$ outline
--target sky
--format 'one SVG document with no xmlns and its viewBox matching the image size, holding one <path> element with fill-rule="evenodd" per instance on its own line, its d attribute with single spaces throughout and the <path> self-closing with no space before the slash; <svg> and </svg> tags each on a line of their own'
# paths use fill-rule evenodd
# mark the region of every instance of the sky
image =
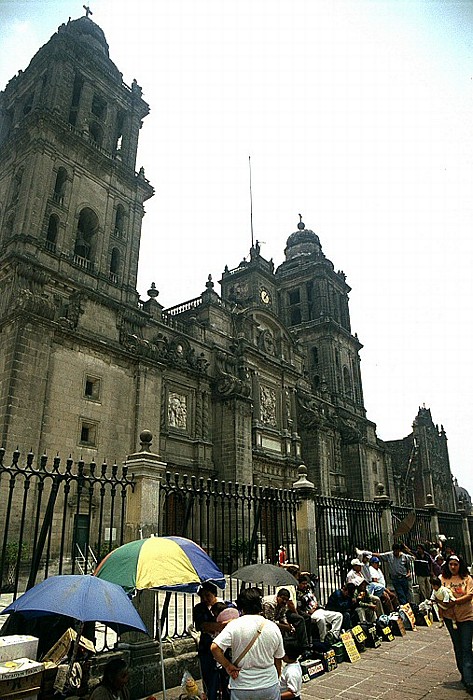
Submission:
<svg viewBox="0 0 473 700">
<path fill-rule="evenodd" d="M 325 255 L 348 276 L 352 328 L 364 346 L 360 353 L 365 405 L 381 439 L 398 439 L 408 435 L 420 405 L 430 408 L 434 422 L 443 425 L 447 434 L 452 472 L 473 497 L 473 476 L 470 440 L 473 432 L 473 282 L 473 136 L 473 0 L 138 0 L 91 0 L 92 19 L 104 29 L 112 58 L 128 85 L 136 78 L 152 111 L 142 124 L 137 169 L 142 165 L 157 194 L 147 202 L 143 224 L 138 289 L 143 299 L 152 281 L 160 292 L 159 300 L 166 308 L 200 295 L 210 273 L 217 289 L 224 266 L 236 267 L 251 246 L 248 158 L 251 154 L 254 238 L 261 242 L 261 254 L 278 265 L 283 261 L 286 239 L 296 229 L 300 212 L 307 227 L 318 233 Z M 0 0 L 0 90 L 63 23 L 85 14 L 80 0 Z"/>
</svg>

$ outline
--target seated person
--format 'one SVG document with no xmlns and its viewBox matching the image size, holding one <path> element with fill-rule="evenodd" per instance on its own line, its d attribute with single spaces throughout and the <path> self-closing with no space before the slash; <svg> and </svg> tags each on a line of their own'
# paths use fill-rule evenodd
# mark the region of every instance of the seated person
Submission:
<svg viewBox="0 0 473 700">
<path fill-rule="evenodd" d="M 353 623 L 353 619 L 355 615 L 356 601 L 355 592 L 356 588 L 353 583 L 346 583 L 342 588 L 334 591 L 329 597 L 326 605 L 326 609 L 338 612 L 343 615 L 343 622 L 342 626 L 344 630 L 352 629 Z"/>
<path fill-rule="evenodd" d="M 290 591 L 285 588 L 281 588 L 276 595 L 270 595 L 263 597 L 262 601 L 263 605 L 263 616 L 267 619 L 272 620 L 279 628 L 284 638 L 289 637 L 294 637 L 305 655 L 310 650 L 307 635 L 304 619 L 298 614 L 295 606 L 290 597 Z"/>
<path fill-rule="evenodd" d="M 362 569 L 363 563 L 357 558 L 351 560 L 351 570 L 347 574 L 346 579 L 346 583 L 352 583 L 357 587 L 363 580 Z"/>
<path fill-rule="evenodd" d="M 387 588 L 385 578 L 380 566 L 380 559 L 373 555 L 370 560 L 370 565 L 369 569 L 371 581 L 368 586 L 369 593 L 380 598 L 383 606 L 384 611 L 388 614 L 398 607 L 399 603 L 396 595 L 394 592 Z"/>
<path fill-rule="evenodd" d="M 329 624 L 331 627 L 331 631 L 337 636 L 339 636 L 343 621 L 342 613 L 323 609 L 319 605 L 315 595 L 310 589 L 309 582 L 306 577 L 302 577 L 298 584 L 297 599 L 297 607 L 298 611 L 306 621 L 309 626 L 309 635 L 312 626 L 316 627 L 320 641 L 324 642 L 328 629 Z"/>
<path fill-rule="evenodd" d="M 129 700 L 130 696 L 129 690 L 126 686 L 129 678 L 128 666 L 125 660 L 121 658 L 113 658 L 105 664 L 103 676 L 101 681 L 92 692 L 90 696 L 90 700 Z"/>
<path fill-rule="evenodd" d="M 374 596 L 369 593 L 367 589 L 367 583 L 365 580 L 358 586 L 356 600 L 356 612 L 360 622 L 365 622 L 372 623 L 376 621 L 377 617 L 376 611 L 377 609 L 377 604 Z"/>
<path fill-rule="evenodd" d="M 302 670 L 298 660 L 301 650 L 297 645 L 290 640 L 284 642 L 285 655 L 283 658 L 284 665 L 280 679 L 280 684 L 281 700 L 300 700 L 300 695 L 302 687 Z"/>
</svg>

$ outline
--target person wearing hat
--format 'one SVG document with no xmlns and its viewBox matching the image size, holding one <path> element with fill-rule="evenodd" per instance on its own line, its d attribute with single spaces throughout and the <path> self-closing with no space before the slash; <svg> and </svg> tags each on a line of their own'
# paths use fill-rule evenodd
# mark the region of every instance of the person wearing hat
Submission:
<svg viewBox="0 0 473 700">
<path fill-rule="evenodd" d="M 346 583 L 353 583 L 358 589 L 366 580 L 362 574 L 362 570 L 363 564 L 361 560 L 357 558 L 353 558 L 351 562 L 352 569 L 348 573 L 346 579 Z M 373 594 L 373 598 L 376 605 L 376 611 L 378 616 L 383 614 L 383 608 L 382 603 L 379 597 L 375 594 Z"/>
<path fill-rule="evenodd" d="M 351 565 L 352 569 L 348 573 L 346 579 L 346 583 L 353 583 L 357 588 L 361 584 L 364 579 L 361 572 L 363 563 L 357 558 L 351 559 Z"/>
<path fill-rule="evenodd" d="M 370 560 L 369 570 L 370 576 L 370 582 L 368 586 L 368 589 L 371 594 L 380 598 L 385 612 L 388 614 L 392 612 L 399 605 L 396 594 L 394 592 L 387 588 L 385 578 L 380 566 L 380 559 L 373 555 Z"/>
<path fill-rule="evenodd" d="M 193 611 L 193 621 L 196 629 L 201 633 L 198 648 L 198 654 L 204 687 L 208 700 L 217 700 L 220 680 L 218 666 L 210 650 L 214 635 L 220 632 L 224 629 L 226 623 L 217 621 L 211 607 L 223 599 L 217 597 L 217 587 L 211 582 L 207 581 L 202 584 L 197 592 L 200 598 L 201 602 L 194 606 Z"/>
</svg>

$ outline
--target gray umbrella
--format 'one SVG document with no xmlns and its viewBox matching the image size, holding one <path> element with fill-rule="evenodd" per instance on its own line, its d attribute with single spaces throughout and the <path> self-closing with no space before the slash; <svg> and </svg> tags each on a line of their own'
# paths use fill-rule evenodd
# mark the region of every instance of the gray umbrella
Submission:
<svg viewBox="0 0 473 700">
<path fill-rule="evenodd" d="M 254 564 L 241 567 L 230 576 L 247 583 L 261 583 L 270 586 L 278 586 L 297 585 L 297 581 L 294 576 L 285 569 L 274 565 L 265 563 L 267 564 Z"/>
</svg>

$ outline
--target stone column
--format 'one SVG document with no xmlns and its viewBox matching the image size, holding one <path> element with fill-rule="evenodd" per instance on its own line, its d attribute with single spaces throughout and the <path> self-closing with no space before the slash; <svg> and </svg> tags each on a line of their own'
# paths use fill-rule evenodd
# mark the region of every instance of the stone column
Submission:
<svg viewBox="0 0 473 700">
<path fill-rule="evenodd" d="M 145 538 L 160 532 L 160 483 L 166 468 L 166 463 L 162 462 L 160 456 L 150 450 L 153 436 L 150 431 L 145 430 L 140 433 L 141 450 L 128 456 L 125 463 L 135 482 L 134 492 L 127 494 L 126 525 L 126 535 L 127 541 Z M 132 674 L 131 683 L 135 696 L 147 695 L 154 691 L 159 683 L 158 676 L 161 663 L 159 645 L 156 640 L 147 638 L 142 634 L 137 632 L 129 632 L 121 636 L 121 647 L 130 650 Z M 152 590 L 137 591 L 132 601 L 151 634 L 154 632 L 157 592 Z"/>
<path fill-rule="evenodd" d="M 145 538 L 153 534 L 159 534 L 160 528 L 160 483 L 166 469 L 166 463 L 162 462 L 159 455 L 150 451 L 153 437 L 151 431 L 145 430 L 140 434 L 141 450 L 128 456 L 125 463 L 130 474 L 133 474 L 135 485 L 133 492 L 127 494 L 126 525 L 126 533 L 128 541 Z"/>
<path fill-rule="evenodd" d="M 297 481 L 293 483 L 293 489 L 301 497 L 301 502 L 296 514 L 296 524 L 298 541 L 299 559 L 299 564 L 301 570 L 305 570 L 316 573 L 318 566 L 316 535 L 316 526 L 315 503 L 314 499 L 316 492 L 314 484 L 307 479 L 307 467 L 303 464 L 298 467 L 298 473 L 299 477 Z"/>
<path fill-rule="evenodd" d="M 458 507 L 458 511 L 462 516 L 462 533 L 463 537 L 464 549 L 463 555 L 465 560 L 468 565 L 472 562 L 473 556 L 470 533 L 469 529 L 468 516 L 463 505 L 459 503 Z"/>
<path fill-rule="evenodd" d="M 440 533 L 440 531 L 437 513 L 438 513 L 438 509 L 433 501 L 433 497 L 429 492 L 426 496 L 426 503 L 424 506 L 425 509 L 429 511 L 430 515 L 431 523 L 431 533 L 433 541 L 438 541 L 438 537 Z"/>
<path fill-rule="evenodd" d="M 391 507 L 392 503 L 388 496 L 384 493 L 384 485 L 380 483 L 377 485 L 378 495 L 374 497 L 374 501 L 377 505 L 381 512 L 381 551 L 387 551 L 391 549 L 393 541 L 392 512 Z"/>
</svg>

